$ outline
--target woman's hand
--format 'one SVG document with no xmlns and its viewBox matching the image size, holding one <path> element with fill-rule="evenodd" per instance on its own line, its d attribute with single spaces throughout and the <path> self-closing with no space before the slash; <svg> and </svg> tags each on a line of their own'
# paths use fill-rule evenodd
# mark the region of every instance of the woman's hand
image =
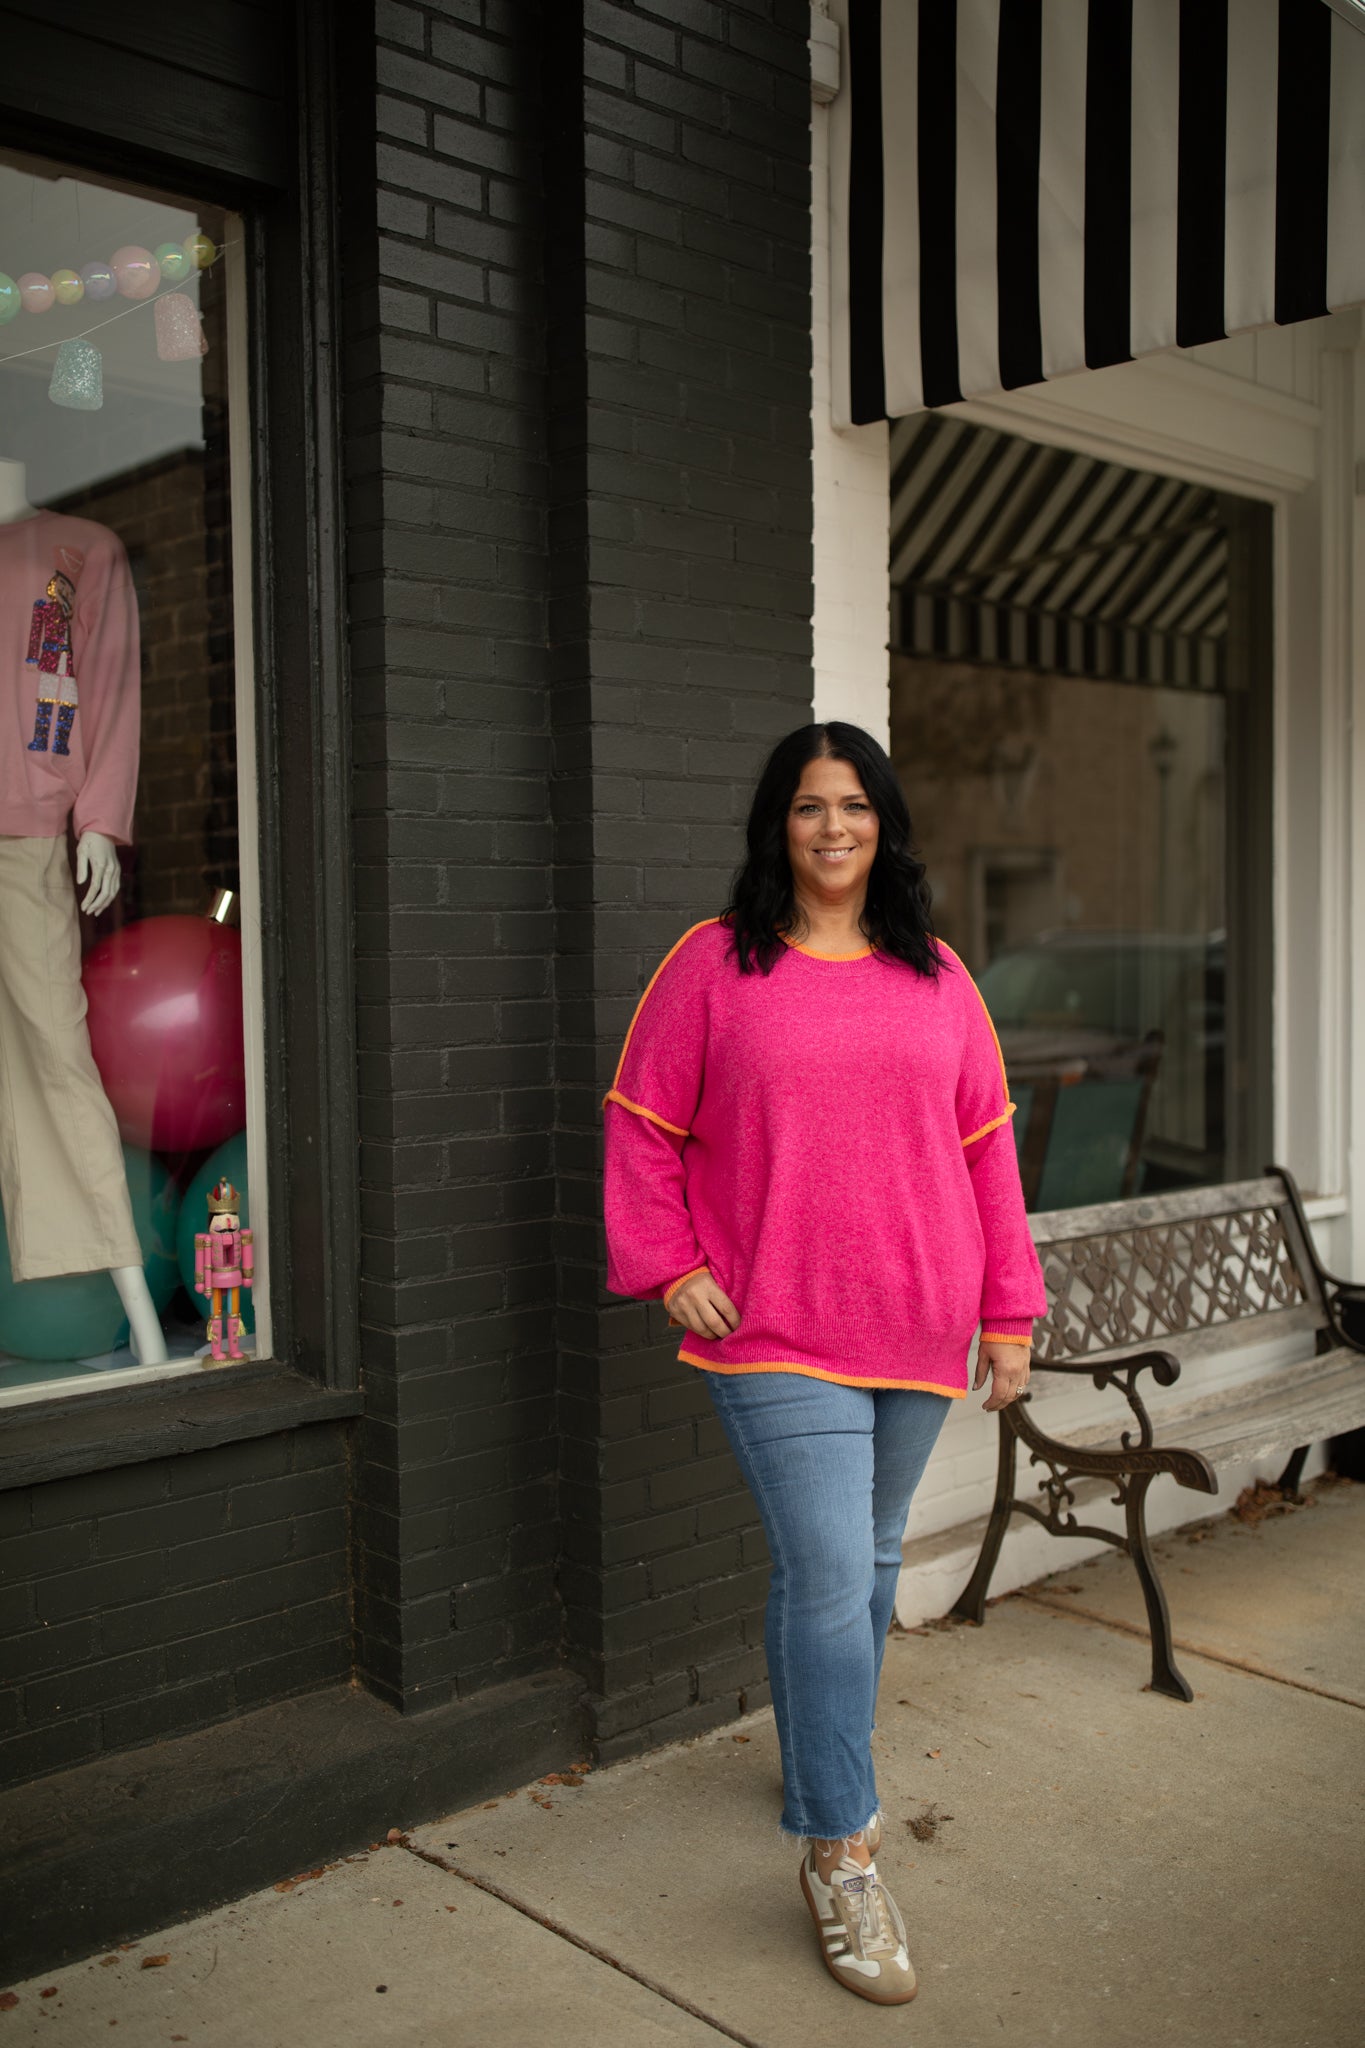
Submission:
<svg viewBox="0 0 1365 2048">
<path fill-rule="evenodd" d="M 1020 1344 L 984 1341 L 979 1344 L 973 1387 L 978 1391 L 985 1383 L 988 1371 L 992 1378 L 992 1391 L 982 1406 L 986 1412 L 994 1412 L 1008 1405 L 1028 1386 L 1030 1374 L 1031 1346 Z"/>
<path fill-rule="evenodd" d="M 740 1313 L 707 1269 L 702 1270 L 684 1280 L 668 1298 L 666 1305 L 671 1319 L 701 1338 L 723 1339 L 739 1327 Z"/>
</svg>

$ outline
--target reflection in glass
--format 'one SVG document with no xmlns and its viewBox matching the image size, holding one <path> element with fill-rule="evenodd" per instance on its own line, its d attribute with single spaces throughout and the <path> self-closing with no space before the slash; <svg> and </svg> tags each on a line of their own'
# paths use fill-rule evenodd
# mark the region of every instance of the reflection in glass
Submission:
<svg viewBox="0 0 1365 2048">
<path fill-rule="evenodd" d="M 947 493 L 903 483 L 899 515 L 893 498 L 893 573 L 899 569 L 900 646 L 892 655 L 892 749 L 929 871 L 937 927 L 976 975 L 1000 1036 L 1017 1111 L 1014 1128 L 1027 1201 L 1035 1210 L 1067 1207 L 1228 1178 L 1225 984 L 1227 961 L 1227 536 L 1214 494 L 954 423 L 905 421 L 893 431 L 893 472 L 908 480 L 953 460 L 959 488 Z"/>
</svg>

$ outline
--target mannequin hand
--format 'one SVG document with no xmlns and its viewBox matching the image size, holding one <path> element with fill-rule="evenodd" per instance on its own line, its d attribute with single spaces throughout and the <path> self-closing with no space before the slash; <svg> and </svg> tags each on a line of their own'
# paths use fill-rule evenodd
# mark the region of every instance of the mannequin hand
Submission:
<svg viewBox="0 0 1365 2048">
<path fill-rule="evenodd" d="M 984 1411 L 993 1412 L 1010 1404 L 1028 1385 L 1030 1371 L 1031 1347 L 1022 1344 L 983 1342 L 979 1345 L 973 1386 L 976 1391 L 984 1385 L 988 1371 L 992 1377 L 992 1391 L 983 1404 Z"/>
<path fill-rule="evenodd" d="M 81 835 L 76 852 L 76 878 L 78 890 L 89 881 L 89 887 L 80 908 L 87 914 L 96 915 L 105 910 L 118 894 L 121 884 L 121 872 L 114 842 L 98 831 L 88 830 Z"/>
<path fill-rule="evenodd" d="M 702 1271 L 685 1280 L 670 1297 L 667 1304 L 669 1318 L 703 1339 L 723 1339 L 739 1327 L 739 1311 L 708 1271 Z"/>
</svg>

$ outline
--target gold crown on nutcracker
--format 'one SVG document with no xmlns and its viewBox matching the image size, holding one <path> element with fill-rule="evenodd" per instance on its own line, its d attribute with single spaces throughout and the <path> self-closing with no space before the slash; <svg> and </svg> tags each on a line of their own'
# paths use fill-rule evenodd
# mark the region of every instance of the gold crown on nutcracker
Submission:
<svg viewBox="0 0 1365 2048">
<path fill-rule="evenodd" d="M 207 1196 L 207 1205 L 210 1216 L 225 1214 L 240 1214 L 240 1194 L 224 1176 Z"/>
</svg>

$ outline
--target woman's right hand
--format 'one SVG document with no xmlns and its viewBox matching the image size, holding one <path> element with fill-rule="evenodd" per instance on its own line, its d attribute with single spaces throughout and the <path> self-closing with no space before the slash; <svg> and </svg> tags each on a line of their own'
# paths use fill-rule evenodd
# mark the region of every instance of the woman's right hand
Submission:
<svg viewBox="0 0 1365 2048">
<path fill-rule="evenodd" d="M 670 1318 L 700 1338 L 722 1340 L 739 1327 L 740 1312 L 708 1271 L 704 1269 L 684 1280 L 668 1298 L 666 1305 Z"/>
</svg>

